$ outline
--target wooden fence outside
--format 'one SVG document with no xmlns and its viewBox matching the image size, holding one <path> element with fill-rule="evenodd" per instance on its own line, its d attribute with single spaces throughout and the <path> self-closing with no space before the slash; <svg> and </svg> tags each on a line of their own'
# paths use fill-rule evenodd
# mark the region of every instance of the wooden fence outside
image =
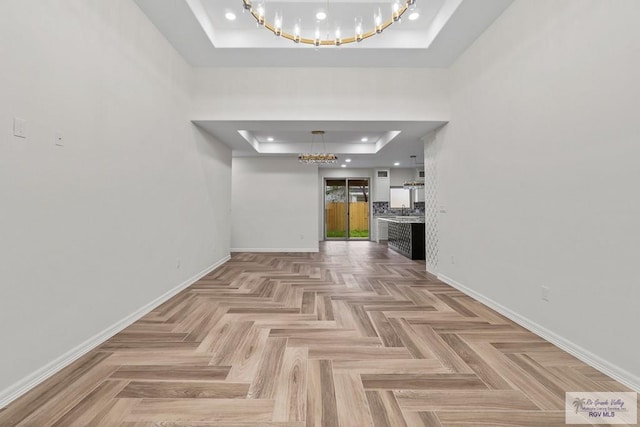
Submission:
<svg viewBox="0 0 640 427">
<path fill-rule="evenodd" d="M 326 231 L 342 231 L 346 229 L 346 225 L 345 223 L 346 217 L 345 213 L 346 205 L 345 203 L 339 203 L 331 202 L 326 204 L 325 208 L 326 227 Z M 351 230 L 369 230 L 369 202 L 354 202 L 350 204 L 349 218 Z"/>
</svg>

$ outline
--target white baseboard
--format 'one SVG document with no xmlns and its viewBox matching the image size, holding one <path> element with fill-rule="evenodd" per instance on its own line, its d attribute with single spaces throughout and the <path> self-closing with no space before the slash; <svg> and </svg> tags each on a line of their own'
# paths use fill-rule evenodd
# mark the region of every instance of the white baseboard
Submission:
<svg viewBox="0 0 640 427">
<path fill-rule="evenodd" d="M 640 378 L 630 372 L 611 363 L 597 355 L 548 329 L 513 311 L 485 296 L 465 286 L 446 276 L 438 274 L 438 279 L 448 284 L 489 307 L 523 327 L 548 341 L 582 361 L 623 384 L 640 393 Z"/>
<path fill-rule="evenodd" d="M 36 371 L 0 392 L 0 408 L 4 408 L 13 401 L 98 346 L 142 317 L 203 277 L 216 269 L 229 260 L 231 256 L 227 256 L 186 280 L 174 288 L 102 331 L 49 363 Z"/>
<path fill-rule="evenodd" d="M 314 247 L 312 248 L 231 248 L 231 252 L 235 253 L 238 252 L 253 252 L 272 253 L 276 252 L 289 253 L 310 253 L 319 252 L 319 247 Z"/>
</svg>

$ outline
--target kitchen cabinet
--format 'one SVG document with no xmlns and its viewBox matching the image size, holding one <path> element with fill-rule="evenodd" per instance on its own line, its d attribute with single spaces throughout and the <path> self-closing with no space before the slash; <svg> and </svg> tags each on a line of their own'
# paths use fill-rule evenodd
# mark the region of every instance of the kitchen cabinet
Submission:
<svg viewBox="0 0 640 427">
<path fill-rule="evenodd" d="M 375 236 L 373 240 L 377 242 L 384 241 L 388 240 L 388 222 L 381 219 L 383 218 L 375 218 Z"/>
<path fill-rule="evenodd" d="M 416 190 L 415 201 L 416 202 L 425 202 L 425 190 L 426 189 L 422 188 Z M 425 178 L 424 170 L 419 168 L 417 169 L 416 170 L 416 180 L 424 182 Z"/>
<path fill-rule="evenodd" d="M 375 175 L 374 179 L 375 185 L 373 202 L 389 202 L 390 198 L 390 171 L 386 169 L 375 170 Z"/>
<path fill-rule="evenodd" d="M 380 220 L 388 223 L 388 247 L 393 250 L 413 260 L 425 260 L 425 227 L 424 218 L 415 218 L 389 219 L 382 219 Z"/>
</svg>

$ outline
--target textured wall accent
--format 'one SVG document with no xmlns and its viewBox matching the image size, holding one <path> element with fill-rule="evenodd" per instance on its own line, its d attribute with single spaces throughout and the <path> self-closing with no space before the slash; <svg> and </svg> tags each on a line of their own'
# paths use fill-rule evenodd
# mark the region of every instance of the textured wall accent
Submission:
<svg viewBox="0 0 640 427">
<path fill-rule="evenodd" d="M 425 138 L 424 166 L 425 176 L 425 200 L 424 204 L 425 222 L 425 258 L 427 270 L 433 273 L 437 273 L 439 248 L 438 235 L 438 208 L 437 185 L 437 151 L 435 134 Z"/>
</svg>

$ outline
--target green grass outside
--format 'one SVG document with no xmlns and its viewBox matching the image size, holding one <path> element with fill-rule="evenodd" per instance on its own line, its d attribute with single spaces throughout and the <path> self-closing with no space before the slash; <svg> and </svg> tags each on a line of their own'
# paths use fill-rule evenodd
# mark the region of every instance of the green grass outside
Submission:
<svg viewBox="0 0 640 427">
<path fill-rule="evenodd" d="M 369 230 L 350 230 L 350 238 L 369 238 Z M 326 237 L 331 238 L 344 238 L 347 233 L 343 230 L 328 230 L 326 236 Z"/>
<path fill-rule="evenodd" d="M 369 237 L 369 231 L 367 230 L 351 230 L 350 235 L 350 237 L 355 238 L 365 238 Z"/>
</svg>

